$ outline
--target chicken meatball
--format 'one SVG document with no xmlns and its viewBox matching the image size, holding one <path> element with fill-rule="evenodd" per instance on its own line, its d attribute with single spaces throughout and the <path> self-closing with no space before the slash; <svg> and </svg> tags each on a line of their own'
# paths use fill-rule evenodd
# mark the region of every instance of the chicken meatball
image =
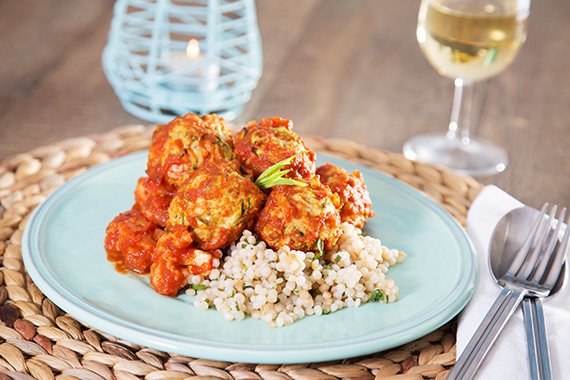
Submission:
<svg viewBox="0 0 570 380">
<path fill-rule="evenodd" d="M 292 185 L 281 185 L 274 187 L 268 197 L 265 205 L 261 212 L 255 226 L 255 230 L 259 237 L 265 241 L 270 247 L 276 250 L 286 245 L 292 249 L 306 251 L 317 251 L 323 248 L 330 249 L 336 243 L 341 234 L 341 224 L 339 212 L 340 202 L 338 195 L 334 193 L 326 186 L 320 183 L 319 179 L 315 176 L 308 181 L 308 185 L 304 187 Z"/>
<path fill-rule="evenodd" d="M 138 208 L 135 205 L 131 210 L 120 214 L 111 221 L 106 230 L 105 247 L 108 259 L 113 262 L 117 263 L 118 267 L 122 269 L 127 269 L 140 274 L 148 273 L 152 262 L 152 256 L 158 236 L 161 232 L 157 225 L 147 220 Z"/>
<path fill-rule="evenodd" d="M 168 208 L 173 197 L 174 193 L 170 186 L 152 181 L 146 177 L 139 178 L 139 180 L 135 189 L 135 201 L 142 214 L 150 221 L 163 227 L 165 227 L 168 219 Z"/>
<path fill-rule="evenodd" d="M 187 283 L 187 278 L 189 274 L 198 275 L 208 275 L 212 269 L 214 258 L 218 259 L 222 257 L 222 252 L 218 250 L 210 252 L 203 251 L 198 249 L 192 245 L 193 242 L 191 233 L 183 226 L 178 226 L 168 230 L 158 239 L 151 268 L 150 283 L 154 290 L 160 294 L 168 296 L 175 296 Z"/>
<path fill-rule="evenodd" d="M 317 168 L 317 173 L 320 177 L 321 182 L 329 186 L 331 190 L 339 195 L 341 202 L 341 221 L 350 223 L 358 228 L 362 229 L 368 218 L 374 216 L 370 197 L 360 171 L 356 170 L 350 174 L 344 169 L 328 163 Z"/>
<path fill-rule="evenodd" d="M 294 133 L 292 121 L 278 117 L 262 119 L 259 123 L 252 121 L 237 134 L 234 143 L 236 155 L 244 171 L 256 178 L 269 167 L 302 151 L 305 152 L 296 156 L 286 169 L 291 169 L 287 176 L 291 178 L 309 178 L 315 174 L 315 153 L 309 150 L 299 136 Z"/>
<path fill-rule="evenodd" d="M 169 218 L 168 222 L 169 226 L 183 225 L 192 230 L 198 247 L 205 250 L 212 250 L 227 246 L 238 238 L 245 228 L 249 228 L 253 223 L 264 201 L 264 195 L 258 187 L 248 179 L 243 177 L 237 172 L 227 165 L 213 162 L 208 162 L 201 168 L 191 172 L 185 183 L 179 188 L 169 207 Z"/>
<path fill-rule="evenodd" d="M 224 120 L 214 115 L 206 115 L 201 117 L 193 114 L 188 114 L 177 118 L 165 125 L 160 125 L 156 127 L 149 150 L 148 173 L 151 180 L 158 183 L 163 180 L 167 183 L 176 187 L 180 186 L 192 170 L 199 168 L 207 161 L 225 161 L 232 162 L 237 169 L 239 164 L 235 158 L 233 147 L 231 131 L 225 127 Z"/>
</svg>

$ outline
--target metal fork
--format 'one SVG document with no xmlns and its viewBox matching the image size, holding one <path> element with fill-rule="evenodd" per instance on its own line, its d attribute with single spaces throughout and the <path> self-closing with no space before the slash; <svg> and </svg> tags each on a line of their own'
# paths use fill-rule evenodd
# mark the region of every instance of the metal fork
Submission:
<svg viewBox="0 0 570 380">
<path fill-rule="evenodd" d="M 566 233 L 560 245 L 555 249 L 558 234 L 551 232 L 557 209 L 557 206 L 552 207 L 547 220 L 544 218 L 549 204 L 545 204 L 534 222 L 530 233 L 505 274 L 498 280 L 503 289 L 482 322 L 449 375 L 448 380 L 473 378 L 477 370 L 500 333 L 524 297 L 529 296 L 545 297 L 550 293 L 560 273 L 564 260 L 570 234 L 567 229 Z M 559 220 L 554 230 L 559 232 L 563 220 Z"/>
<path fill-rule="evenodd" d="M 526 297 L 523 301 L 523 312 L 528 344 L 528 349 L 530 362 L 531 378 L 534 380 L 550 380 L 553 378 L 551 368 L 551 363 L 549 345 L 547 338 L 546 325 L 542 305 L 542 297 L 532 297 Z M 559 244 L 559 249 L 565 253 L 568 248 L 570 232 L 570 215 L 566 223 L 566 231 Z M 559 222 L 556 228 L 551 232 L 557 237 L 559 236 L 566 209 L 563 209 L 559 217 Z M 554 284 L 546 284 L 548 288 L 555 288 L 557 279 Z M 560 276 L 565 275 L 561 272 Z"/>
</svg>

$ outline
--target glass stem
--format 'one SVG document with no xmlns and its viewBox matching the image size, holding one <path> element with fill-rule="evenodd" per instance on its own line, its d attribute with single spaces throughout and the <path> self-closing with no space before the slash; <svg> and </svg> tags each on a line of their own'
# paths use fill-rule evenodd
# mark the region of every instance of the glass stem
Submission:
<svg viewBox="0 0 570 380">
<path fill-rule="evenodd" d="M 452 140 L 458 145 L 467 145 L 470 141 L 470 128 L 471 114 L 473 99 L 473 82 L 464 80 L 459 78 L 454 80 L 455 88 L 451 117 L 447 134 L 447 137 Z"/>
</svg>

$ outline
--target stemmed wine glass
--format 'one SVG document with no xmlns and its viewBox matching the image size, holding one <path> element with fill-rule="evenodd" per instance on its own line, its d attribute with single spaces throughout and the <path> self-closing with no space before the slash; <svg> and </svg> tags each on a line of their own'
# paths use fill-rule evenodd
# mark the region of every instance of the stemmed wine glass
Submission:
<svg viewBox="0 0 570 380">
<path fill-rule="evenodd" d="M 413 137 L 404 144 L 404 155 L 408 158 L 445 166 L 461 174 L 479 176 L 495 174 L 504 170 L 509 162 L 506 152 L 501 147 L 469 136 L 474 83 L 497 75 L 507 68 L 517 55 L 526 38 L 527 22 L 531 0 L 422 0 L 418 17 L 417 38 L 422 51 L 428 60 L 441 75 L 454 79 L 455 91 L 449 127 L 446 134 L 425 134 Z"/>
</svg>

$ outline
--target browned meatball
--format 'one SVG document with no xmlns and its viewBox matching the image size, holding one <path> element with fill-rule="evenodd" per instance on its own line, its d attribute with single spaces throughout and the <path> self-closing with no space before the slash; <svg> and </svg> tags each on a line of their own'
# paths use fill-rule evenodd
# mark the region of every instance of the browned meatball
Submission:
<svg viewBox="0 0 570 380">
<path fill-rule="evenodd" d="M 341 213 L 341 221 L 350 223 L 358 228 L 362 229 L 368 218 L 374 216 L 370 197 L 360 171 L 356 170 L 350 174 L 344 169 L 328 163 L 317 168 L 317 173 L 320 177 L 321 182 L 329 186 L 331 190 L 339 195 L 342 204 Z"/>
<path fill-rule="evenodd" d="M 229 166 L 213 162 L 208 162 L 201 168 L 191 172 L 186 181 L 178 190 L 169 207 L 169 219 L 168 224 L 172 226 L 183 225 L 192 230 L 198 247 L 205 250 L 212 250 L 229 245 L 239 237 L 245 228 L 249 228 L 253 223 L 264 201 L 264 195 L 258 187 L 248 179 L 243 177 Z"/>
<path fill-rule="evenodd" d="M 265 241 L 271 248 L 276 249 L 286 245 L 293 249 L 305 251 L 315 251 L 319 249 L 320 240 L 326 249 L 331 249 L 341 235 L 339 208 L 340 202 L 337 194 L 332 193 L 328 187 L 320 183 L 319 179 L 315 176 L 309 180 L 308 186 L 304 187 L 291 185 L 282 185 L 274 187 L 267 199 L 266 204 L 262 210 L 256 223 L 255 230 L 259 237 Z"/>
<path fill-rule="evenodd" d="M 192 170 L 199 168 L 207 161 L 224 161 L 233 162 L 236 168 L 240 165 L 235 159 L 231 131 L 225 127 L 224 120 L 214 115 L 206 115 L 201 117 L 193 114 L 188 114 L 177 118 L 166 125 L 158 125 L 155 130 L 149 151 L 148 174 L 151 180 L 155 182 L 164 181 L 168 184 L 178 187 L 182 184 Z"/>
<path fill-rule="evenodd" d="M 305 152 L 297 156 L 286 168 L 291 169 L 287 176 L 293 178 L 309 178 L 315 174 L 315 153 L 309 150 L 299 136 L 294 133 L 291 120 L 275 117 L 262 119 L 259 123 L 252 121 L 237 134 L 234 143 L 236 155 L 241 164 L 244 171 L 256 178 L 269 167 L 304 150 Z"/>
<path fill-rule="evenodd" d="M 105 248 L 107 252 L 107 256 L 110 261 L 117 263 L 119 269 L 127 269 L 141 274 L 148 273 L 152 262 L 152 256 L 158 235 L 162 232 L 157 225 L 147 220 L 135 205 L 131 210 L 120 214 L 111 221 L 106 229 Z"/>
<path fill-rule="evenodd" d="M 135 201 L 143 215 L 150 221 L 159 225 L 165 228 L 168 218 L 168 208 L 175 191 L 165 184 L 157 183 L 146 177 L 139 178 L 139 180 L 135 189 Z"/>
</svg>

